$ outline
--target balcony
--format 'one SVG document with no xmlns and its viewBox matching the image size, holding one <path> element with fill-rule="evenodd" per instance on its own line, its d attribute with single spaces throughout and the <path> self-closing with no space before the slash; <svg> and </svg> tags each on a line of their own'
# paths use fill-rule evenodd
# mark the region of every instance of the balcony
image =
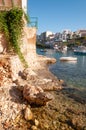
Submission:
<svg viewBox="0 0 86 130">
<path fill-rule="evenodd" d="M 30 27 L 34 27 L 38 28 L 38 18 L 36 17 L 30 17 L 30 23 L 27 25 Z"/>
</svg>

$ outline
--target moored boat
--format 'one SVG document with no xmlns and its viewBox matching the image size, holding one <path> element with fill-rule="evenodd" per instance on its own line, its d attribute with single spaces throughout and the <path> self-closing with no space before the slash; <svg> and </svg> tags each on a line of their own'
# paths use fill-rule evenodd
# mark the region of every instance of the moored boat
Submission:
<svg viewBox="0 0 86 130">
<path fill-rule="evenodd" d="M 76 49 L 74 49 L 74 54 L 85 55 L 86 55 L 86 47 L 84 46 L 80 46 Z"/>
<path fill-rule="evenodd" d="M 67 46 L 61 46 L 55 45 L 54 48 L 55 51 L 58 52 L 63 52 L 61 53 L 67 52 Z"/>
<path fill-rule="evenodd" d="M 47 52 L 47 50 L 46 49 L 42 49 L 39 51 L 43 52 Z"/>
<path fill-rule="evenodd" d="M 60 60 L 63 61 L 77 61 L 77 57 L 61 57 Z"/>
</svg>

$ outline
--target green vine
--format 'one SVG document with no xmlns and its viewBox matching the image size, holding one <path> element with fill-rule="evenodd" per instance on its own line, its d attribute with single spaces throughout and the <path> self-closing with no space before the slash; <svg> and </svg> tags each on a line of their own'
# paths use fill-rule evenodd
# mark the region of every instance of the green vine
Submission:
<svg viewBox="0 0 86 130">
<path fill-rule="evenodd" d="M 3 0 L 2 0 L 3 4 L 4 5 L 5 5 L 5 1 Z"/>
<path fill-rule="evenodd" d="M 9 11 L 0 12 L 0 32 L 4 32 L 6 37 L 9 42 L 9 44 L 8 44 L 10 48 L 11 49 L 16 53 L 17 53 L 20 59 L 24 64 L 25 67 L 28 67 L 27 62 L 26 62 L 22 53 L 20 49 L 20 40 L 21 38 L 24 25 L 23 16 L 23 10 L 18 8 L 14 8 Z"/>
<path fill-rule="evenodd" d="M 12 1 L 12 6 L 14 6 L 14 0 L 10 0 Z"/>
</svg>

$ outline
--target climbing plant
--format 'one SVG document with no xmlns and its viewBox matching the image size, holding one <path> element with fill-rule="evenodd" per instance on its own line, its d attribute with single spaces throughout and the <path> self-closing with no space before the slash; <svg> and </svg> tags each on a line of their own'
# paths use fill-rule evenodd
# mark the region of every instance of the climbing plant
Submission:
<svg viewBox="0 0 86 130">
<path fill-rule="evenodd" d="M 5 5 L 5 1 L 3 0 L 2 1 L 3 5 Z"/>
<path fill-rule="evenodd" d="M 23 14 L 24 14 L 22 9 L 16 8 L 11 9 L 10 11 L 6 11 L 0 12 L 0 31 L 5 33 L 7 39 L 9 44 L 7 45 L 12 49 L 13 49 L 14 52 L 17 53 L 20 58 L 20 60 L 24 63 L 25 67 L 27 67 L 27 63 L 24 58 L 24 57 L 20 49 L 20 40 L 21 38 L 24 25 Z"/>
<path fill-rule="evenodd" d="M 14 0 L 11 0 L 12 4 L 13 7 L 14 5 Z"/>
</svg>

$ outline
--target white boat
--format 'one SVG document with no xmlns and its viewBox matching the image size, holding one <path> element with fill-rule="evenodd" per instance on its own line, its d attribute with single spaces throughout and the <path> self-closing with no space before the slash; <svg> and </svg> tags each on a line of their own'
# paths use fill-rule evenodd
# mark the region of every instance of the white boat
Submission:
<svg viewBox="0 0 86 130">
<path fill-rule="evenodd" d="M 63 52 L 67 52 L 67 46 L 61 46 L 55 45 L 54 48 L 55 51 L 65 53 Z"/>
<path fill-rule="evenodd" d="M 80 46 L 76 49 L 74 49 L 74 54 L 85 55 L 86 55 L 86 47 L 84 46 Z"/>
<path fill-rule="evenodd" d="M 54 48 L 54 50 L 58 50 L 59 49 L 58 45 L 55 45 Z"/>
<path fill-rule="evenodd" d="M 43 52 L 47 52 L 47 50 L 46 49 L 42 49 L 39 51 Z"/>
<path fill-rule="evenodd" d="M 60 60 L 63 61 L 77 61 L 77 57 L 61 57 Z"/>
<path fill-rule="evenodd" d="M 67 52 L 67 46 L 63 46 L 62 50 L 63 54 L 65 52 Z"/>
</svg>

